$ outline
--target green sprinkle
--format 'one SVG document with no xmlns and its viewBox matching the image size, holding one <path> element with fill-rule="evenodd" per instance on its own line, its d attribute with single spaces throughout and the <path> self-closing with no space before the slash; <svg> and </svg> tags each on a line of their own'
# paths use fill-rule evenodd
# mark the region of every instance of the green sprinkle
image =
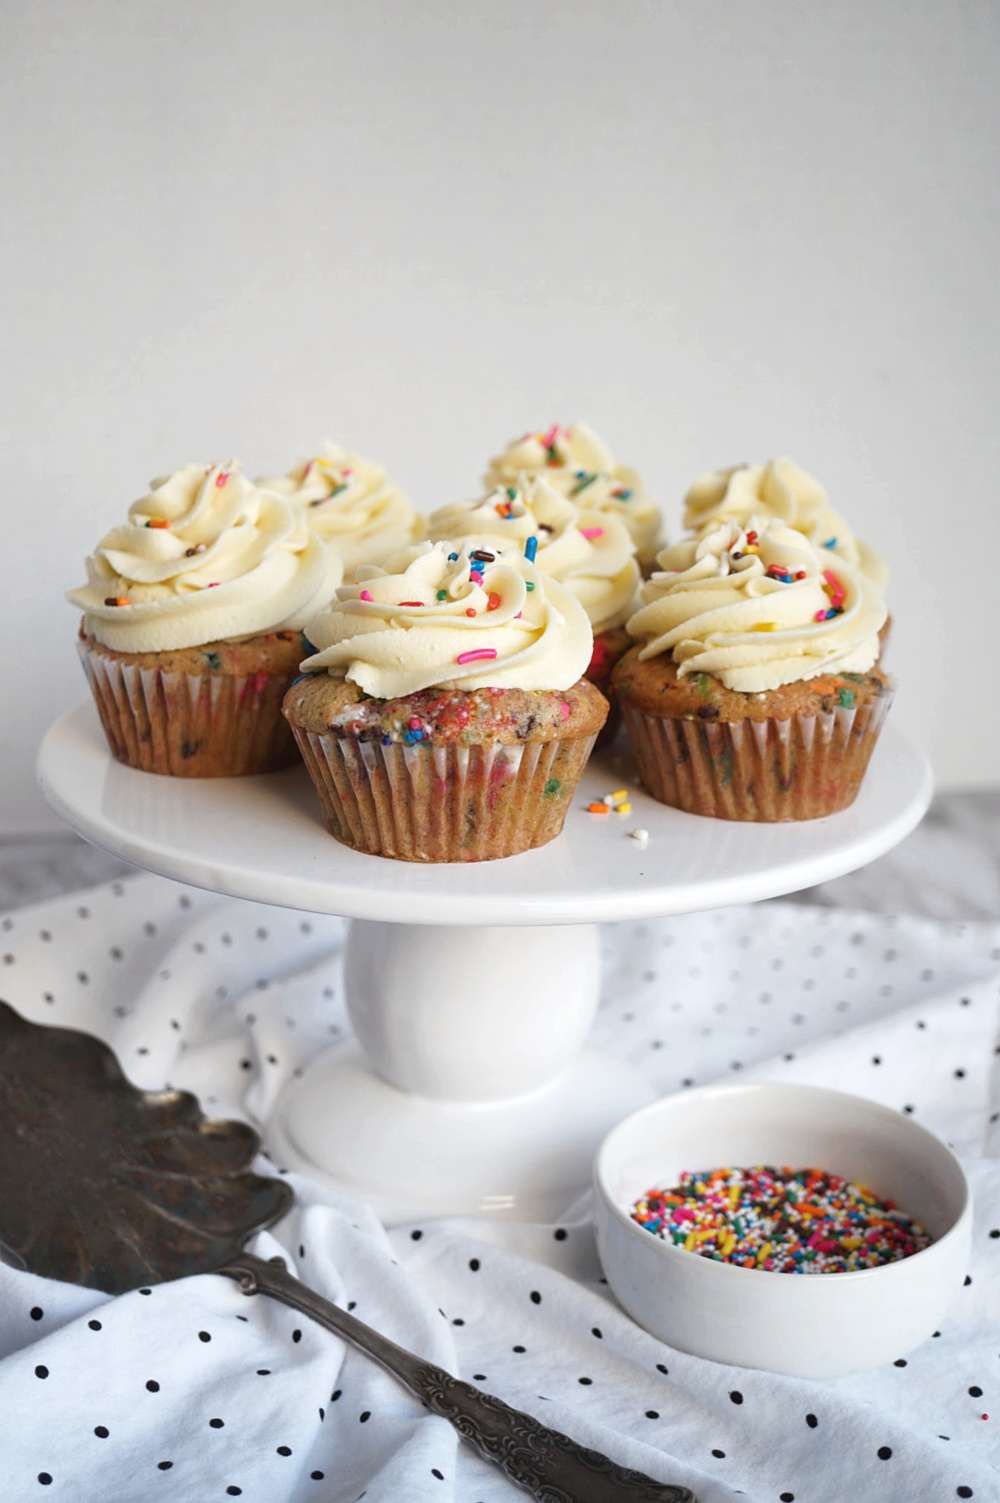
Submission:
<svg viewBox="0 0 1000 1503">
<path fill-rule="evenodd" d="M 703 698 L 707 698 L 709 690 L 708 685 L 708 676 L 704 673 L 698 673 L 693 676 L 696 684 Z"/>
<path fill-rule="evenodd" d="M 510 501 L 516 500 L 518 493 L 516 487 L 510 486 L 506 486 L 506 492 Z"/>
<path fill-rule="evenodd" d="M 530 582 L 526 582 L 526 590 L 533 591 L 535 587 L 534 583 Z"/>
<path fill-rule="evenodd" d="M 436 597 L 439 601 L 447 598 L 447 590 L 443 589 L 437 590 L 437 597 Z"/>
<path fill-rule="evenodd" d="M 345 481 L 340 482 L 331 489 L 328 499 L 332 499 L 333 498 L 348 488 L 348 483 Z"/>
<path fill-rule="evenodd" d="M 861 674 L 844 672 L 841 676 L 853 683 L 862 684 L 865 682 L 865 675 Z"/>
<path fill-rule="evenodd" d="M 855 695 L 854 689 L 841 688 L 838 692 L 838 699 L 841 706 L 849 709 L 854 707 Z"/>
<path fill-rule="evenodd" d="M 543 792 L 543 796 L 547 798 L 552 797 L 560 791 L 562 785 L 560 779 L 550 778 L 546 783 Z"/>
<path fill-rule="evenodd" d="M 579 494 L 599 478 L 599 472 L 595 472 L 586 476 L 571 489 L 570 495 L 574 497 Z"/>
</svg>

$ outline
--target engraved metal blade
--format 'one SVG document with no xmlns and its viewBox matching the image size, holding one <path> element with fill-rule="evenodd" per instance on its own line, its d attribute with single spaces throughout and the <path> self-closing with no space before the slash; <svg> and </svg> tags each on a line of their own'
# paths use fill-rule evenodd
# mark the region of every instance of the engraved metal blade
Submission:
<svg viewBox="0 0 1000 1503">
<path fill-rule="evenodd" d="M 127 1081 L 112 1050 L 92 1034 L 32 1024 L 0 1001 L 0 1258 L 33 1273 L 118 1294 L 145 1285 L 212 1271 L 234 1278 L 247 1294 L 265 1293 L 301 1311 L 372 1356 L 540 1503 L 697 1503 L 689 1489 L 659 1482 L 617 1464 L 406 1351 L 289 1275 L 280 1259 L 267 1262 L 241 1249 L 251 1233 L 275 1223 L 291 1206 L 294 1192 L 282 1179 L 254 1174 L 249 1167 L 261 1146 L 255 1132 L 243 1123 L 205 1119 L 193 1094 L 179 1091 L 144 1092 Z"/>
</svg>

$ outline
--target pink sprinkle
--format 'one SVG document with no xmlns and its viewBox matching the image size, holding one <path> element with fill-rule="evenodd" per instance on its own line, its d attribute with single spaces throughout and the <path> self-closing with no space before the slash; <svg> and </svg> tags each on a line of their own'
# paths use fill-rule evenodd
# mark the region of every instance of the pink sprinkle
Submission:
<svg viewBox="0 0 1000 1503">
<path fill-rule="evenodd" d="M 522 616 L 522 612 L 518 611 L 513 619 L 520 619 Z"/>
<path fill-rule="evenodd" d="M 219 587 L 219 582 L 210 582 L 207 588 L 214 588 Z"/>
<path fill-rule="evenodd" d="M 460 665 L 473 661 L 483 659 L 496 659 L 498 650 L 491 648 L 471 650 L 457 656 L 456 662 Z"/>
<path fill-rule="evenodd" d="M 353 468 L 344 468 L 341 472 L 342 476 L 346 478 L 353 475 Z"/>
<path fill-rule="evenodd" d="M 826 610 L 824 609 L 816 612 L 814 618 L 818 622 L 822 622 L 826 620 Z"/>
<path fill-rule="evenodd" d="M 217 477 L 215 483 L 217 488 L 223 488 L 229 479 L 229 472 L 222 471 Z"/>
<path fill-rule="evenodd" d="M 370 592 L 366 590 L 361 590 L 359 598 L 364 601 L 372 601 L 372 596 Z"/>
<path fill-rule="evenodd" d="M 567 702 L 564 701 L 560 703 L 559 712 L 561 721 L 569 718 L 571 713 L 571 708 Z"/>
<path fill-rule="evenodd" d="M 580 528 L 582 536 L 588 539 L 604 535 L 604 529 L 599 527 L 592 528 Z"/>
<path fill-rule="evenodd" d="M 543 435 L 543 443 L 546 448 L 551 448 L 559 434 L 560 428 L 559 423 L 553 423 L 547 433 Z"/>
</svg>

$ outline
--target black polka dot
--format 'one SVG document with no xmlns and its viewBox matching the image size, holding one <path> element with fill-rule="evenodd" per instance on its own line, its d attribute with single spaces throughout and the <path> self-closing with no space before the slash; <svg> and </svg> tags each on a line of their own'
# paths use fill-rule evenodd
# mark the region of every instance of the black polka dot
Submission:
<svg viewBox="0 0 1000 1503">
<path fill-rule="evenodd" d="M 592 1334 L 595 1338 L 599 1339 L 603 1339 L 602 1332 L 600 1328 L 594 1327 L 592 1330 Z"/>
<path fill-rule="evenodd" d="M 453 1318 L 452 1324 L 459 1327 L 464 1326 L 465 1322 L 463 1318 Z"/>
<path fill-rule="evenodd" d="M 342 1394 L 342 1390 L 338 1388 L 332 1392 L 330 1398 L 330 1402 L 334 1402 L 338 1401 Z"/>
<path fill-rule="evenodd" d="M 257 1369 L 257 1375 L 263 1376 L 270 1375 L 271 1370 L 265 1369 Z"/>
<path fill-rule="evenodd" d="M 956 1489 L 956 1495 L 961 1498 L 966 1499 L 973 1497 L 973 1489 L 966 1485 L 959 1485 Z"/>
<path fill-rule="evenodd" d="M 657 1370 L 664 1375 L 669 1375 L 669 1370 L 666 1365 L 657 1362 L 656 1366 Z"/>
<path fill-rule="evenodd" d="M 882 1460 L 886 1460 L 890 1459 L 893 1453 L 890 1447 L 886 1446 L 882 1446 L 878 1448 L 877 1453 L 878 1458 Z"/>
<path fill-rule="evenodd" d="M 743 1403 L 743 1396 L 741 1392 L 737 1390 L 734 1390 L 730 1392 L 729 1396 L 732 1402 L 738 1405 Z"/>
<path fill-rule="evenodd" d="M 160 1391 L 160 1384 L 155 1380 L 148 1380 L 145 1386 L 148 1391 L 154 1393 Z"/>
<path fill-rule="evenodd" d="M 44 1312 L 41 1307 L 35 1306 L 30 1311 L 30 1318 L 34 1321 L 39 1321 L 44 1317 Z"/>
<path fill-rule="evenodd" d="M 486 1375 L 481 1373 L 475 1373 L 472 1375 L 474 1380 L 475 1381 L 479 1382 L 486 1381 Z"/>
<path fill-rule="evenodd" d="M 36 1378 L 45 1379 L 49 1376 L 49 1369 L 43 1365 L 37 1365 L 34 1370 Z"/>
<path fill-rule="evenodd" d="M 966 1073 L 965 1068 L 956 1068 L 954 1072 L 954 1077 L 960 1079 L 965 1077 Z"/>
<path fill-rule="evenodd" d="M 981 1397 L 983 1392 L 982 1388 L 977 1385 L 973 1385 L 968 1388 L 969 1395 L 976 1398 Z"/>
<path fill-rule="evenodd" d="M 872 1064 L 876 1066 L 880 1065 L 882 1062 L 882 1057 L 878 1055 L 872 1056 Z"/>
<path fill-rule="evenodd" d="M 807 1425 L 811 1428 L 816 1428 L 818 1425 L 818 1417 L 812 1412 L 806 1414 L 805 1419 Z"/>
<path fill-rule="evenodd" d="M 908 1364 L 906 1359 L 895 1359 L 893 1365 L 899 1368 L 905 1368 Z"/>
<path fill-rule="evenodd" d="M 52 1476 L 46 1472 L 40 1472 L 37 1479 L 39 1483 L 46 1486 L 52 1484 Z"/>
<path fill-rule="evenodd" d="M 995 1228 L 990 1230 L 989 1237 L 993 1239 L 1000 1239 L 1000 1229 Z"/>
<path fill-rule="evenodd" d="M 530 1296 L 531 1302 L 537 1305 L 541 1303 L 542 1299 L 540 1292 L 536 1291 L 531 1291 Z"/>
<path fill-rule="evenodd" d="M 410 1237 L 411 1235 L 411 1240 L 418 1241 L 422 1238 L 423 1234 L 422 1230 L 419 1229 L 411 1231 Z"/>
<path fill-rule="evenodd" d="M 725 1458 L 726 1453 L 722 1450 L 717 1448 L 713 1448 L 711 1454 L 716 1458 L 721 1459 Z"/>
<path fill-rule="evenodd" d="M 520 1354 L 525 1352 L 526 1348 L 522 1345 L 516 1345 L 512 1347 L 512 1351 Z"/>
<path fill-rule="evenodd" d="M 444 1480 L 443 1474 L 440 1470 L 436 1468 L 432 1468 L 431 1471 L 432 1476 L 439 1480 Z"/>
<path fill-rule="evenodd" d="M 568 1234 L 564 1228 L 556 1228 L 553 1233 L 554 1240 L 561 1241 L 566 1240 Z"/>
<path fill-rule="evenodd" d="M 206 1331 L 199 1331 L 198 1335 L 200 1342 L 206 1343 L 211 1341 L 211 1335 Z"/>
<path fill-rule="evenodd" d="M 150 1296 L 152 1292 L 151 1288 L 147 1287 L 143 1287 L 138 1290 L 138 1294 L 145 1296 Z"/>
<path fill-rule="evenodd" d="M 171 1469 L 173 1465 L 172 1461 L 166 1460 L 158 1463 L 157 1465 L 159 1470 L 164 1471 Z"/>
<path fill-rule="evenodd" d="M 99 1438 L 108 1438 L 110 1433 L 107 1427 L 99 1425 L 94 1428 L 94 1434 Z"/>
<path fill-rule="evenodd" d="M 584 1386 L 588 1386 L 592 1385 L 593 1380 L 591 1378 L 584 1376 L 578 1378 L 578 1383 Z"/>
<path fill-rule="evenodd" d="M 367 1422 L 370 1418 L 371 1412 L 366 1410 L 361 1413 L 359 1417 L 359 1422 L 363 1424 Z"/>
<path fill-rule="evenodd" d="M 242 1489 L 235 1485 L 229 1485 L 226 1490 L 227 1495 L 234 1496 L 238 1496 L 242 1494 Z"/>
<path fill-rule="evenodd" d="M 480 1268 L 480 1259 L 474 1258 L 469 1261 L 469 1267 L 471 1271 L 478 1271 Z"/>
<path fill-rule="evenodd" d="M 964 1287 L 967 1287 L 971 1285 L 973 1281 L 970 1275 L 966 1275 L 964 1282 Z"/>
<path fill-rule="evenodd" d="M 300 1342 L 302 1337 L 302 1333 L 301 1329 L 295 1329 L 292 1333 L 292 1339 L 294 1343 Z"/>
<path fill-rule="evenodd" d="M 659 1412 L 652 1409 L 645 1411 L 645 1416 L 650 1419 L 654 1420 L 660 1418 Z"/>
<path fill-rule="evenodd" d="M 314 1470 L 310 1474 L 311 1480 L 323 1480 L 325 1475 L 322 1471 Z"/>
<path fill-rule="evenodd" d="M 788 1491 L 780 1493 L 780 1503 L 794 1503 L 794 1494 Z"/>
<path fill-rule="evenodd" d="M 212 1417 L 209 1422 L 210 1427 L 217 1429 L 224 1428 L 224 1421 L 218 1417 Z"/>
</svg>

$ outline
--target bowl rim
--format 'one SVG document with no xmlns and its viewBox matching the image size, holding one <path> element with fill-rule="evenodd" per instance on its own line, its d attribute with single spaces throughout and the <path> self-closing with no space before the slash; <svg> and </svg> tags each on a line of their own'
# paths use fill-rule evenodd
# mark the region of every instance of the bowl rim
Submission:
<svg viewBox="0 0 1000 1503">
<path fill-rule="evenodd" d="M 669 1242 L 639 1225 L 614 1197 L 607 1182 L 608 1160 L 617 1136 L 644 1116 L 653 1117 L 667 1105 L 722 1096 L 748 1096 L 765 1092 L 781 1095 L 805 1094 L 835 1098 L 866 1107 L 876 1115 L 903 1122 L 907 1132 L 932 1143 L 943 1152 L 958 1176 L 962 1192 L 961 1206 L 948 1229 L 925 1248 L 906 1257 L 868 1268 L 833 1272 L 794 1280 L 796 1287 L 861 1281 L 939 1255 L 946 1244 L 962 1236 L 972 1216 L 972 1191 L 967 1175 L 957 1155 L 936 1133 L 904 1114 L 860 1094 L 805 1083 L 749 1080 L 738 1082 L 717 1082 L 664 1095 L 620 1119 L 602 1141 L 595 1156 L 593 1171 L 594 1195 L 605 1205 L 616 1221 L 657 1248 L 663 1257 L 694 1260 L 706 1270 L 705 1277 L 731 1277 L 735 1275 L 757 1275 L 786 1279 L 790 1276 L 781 1270 L 745 1266 L 707 1258 Z"/>
</svg>

